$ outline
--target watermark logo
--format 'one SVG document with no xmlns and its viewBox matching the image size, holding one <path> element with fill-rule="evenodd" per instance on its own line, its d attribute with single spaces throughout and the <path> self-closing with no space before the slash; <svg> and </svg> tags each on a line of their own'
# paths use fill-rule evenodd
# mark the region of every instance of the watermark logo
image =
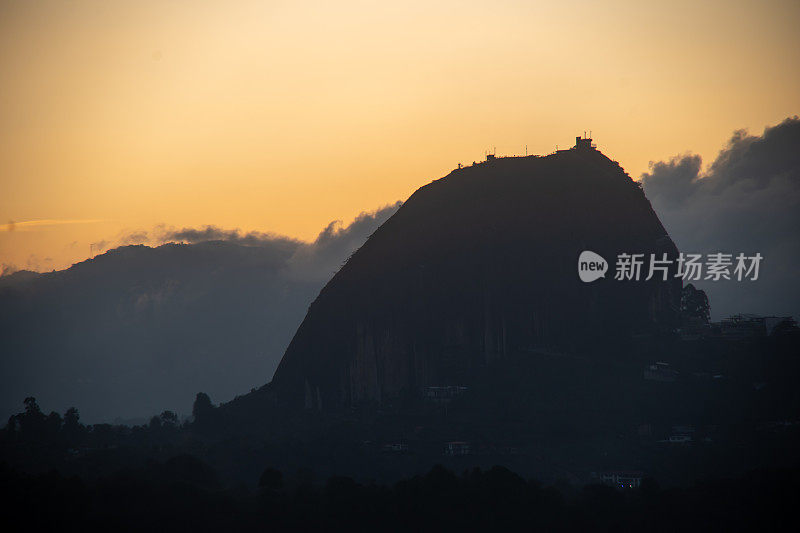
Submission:
<svg viewBox="0 0 800 533">
<path fill-rule="evenodd" d="M 578 260 L 578 273 L 581 281 L 588 283 L 604 277 L 608 269 L 608 264 L 603 257 L 596 253 L 588 250 L 581 253 Z"/>
<path fill-rule="evenodd" d="M 740 253 L 736 255 L 717 252 L 705 255 L 680 253 L 675 260 L 669 259 L 667 254 L 637 254 L 621 253 L 617 255 L 614 281 L 633 281 L 657 279 L 665 281 L 670 277 L 680 278 L 686 281 L 694 281 L 705 280 L 709 281 L 732 280 L 741 281 L 745 280 L 756 281 L 759 277 L 760 265 L 763 257 L 760 253 L 750 256 Z M 588 283 L 604 277 L 608 269 L 608 264 L 603 257 L 596 253 L 588 250 L 581 253 L 578 260 L 578 273 L 581 280 Z M 676 270 L 674 274 L 670 273 L 670 268 L 673 264 Z"/>
</svg>

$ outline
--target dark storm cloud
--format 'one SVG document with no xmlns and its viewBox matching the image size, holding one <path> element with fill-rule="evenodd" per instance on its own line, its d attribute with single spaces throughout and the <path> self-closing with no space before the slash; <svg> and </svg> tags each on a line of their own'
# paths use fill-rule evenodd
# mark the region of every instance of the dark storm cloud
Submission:
<svg viewBox="0 0 800 533">
<path fill-rule="evenodd" d="M 800 257 L 800 240 L 797 235 L 800 224 L 800 119 L 794 117 L 766 130 L 759 136 L 749 135 L 745 130 L 737 131 L 704 173 L 700 156 L 688 154 L 663 162 L 651 163 L 650 171 L 642 176 L 644 189 L 654 208 L 680 250 L 689 253 L 761 253 L 764 257 L 759 282 L 704 282 L 699 284 L 709 293 L 715 318 L 738 312 L 800 315 L 800 283 L 796 280 Z"/>
<path fill-rule="evenodd" d="M 672 207 L 678 206 L 693 194 L 700 175 L 702 160 L 699 155 L 689 154 L 675 157 L 667 162 L 650 163 L 650 173 L 642 176 L 643 183 L 646 188 L 647 194 L 651 201 L 656 198 L 660 205 Z"/>
</svg>

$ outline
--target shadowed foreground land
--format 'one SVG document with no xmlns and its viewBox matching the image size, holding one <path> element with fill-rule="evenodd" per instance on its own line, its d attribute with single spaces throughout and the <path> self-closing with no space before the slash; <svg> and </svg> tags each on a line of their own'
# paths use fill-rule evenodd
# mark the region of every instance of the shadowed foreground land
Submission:
<svg viewBox="0 0 800 533">
<path fill-rule="evenodd" d="M 89 483 L 76 478 L 65 478 L 55 471 L 31 477 L 0 465 L 1 501 L 15 512 L 6 514 L 5 525 L 14 528 L 81 528 L 85 530 L 144 530 L 224 531 L 286 530 L 507 530 L 576 531 L 590 530 L 699 531 L 796 530 L 799 516 L 789 511 L 800 494 L 800 469 L 754 471 L 741 478 L 712 481 L 681 489 L 662 489 L 652 480 L 644 480 L 641 489 L 625 492 L 601 485 L 590 485 L 581 489 L 544 487 L 501 467 L 469 470 L 459 475 L 438 465 L 424 475 L 402 480 L 391 486 L 358 483 L 348 477 L 332 477 L 323 483 L 314 483 L 311 474 L 302 472 L 285 482 L 280 471 L 266 469 L 255 492 L 244 488 L 220 489 L 214 470 L 190 456 L 177 456 L 163 463 L 153 463 Z"/>
</svg>

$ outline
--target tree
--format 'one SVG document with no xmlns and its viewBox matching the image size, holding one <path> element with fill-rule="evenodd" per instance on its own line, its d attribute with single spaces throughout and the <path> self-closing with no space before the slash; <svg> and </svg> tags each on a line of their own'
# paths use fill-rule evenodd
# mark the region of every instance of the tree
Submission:
<svg viewBox="0 0 800 533">
<path fill-rule="evenodd" d="M 24 401 L 25 409 L 25 415 L 34 417 L 43 416 L 40 408 L 38 405 L 36 398 L 31 396 L 32 397 L 26 397 Z"/>
<path fill-rule="evenodd" d="M 163 411 L 160 416 L 162 426 L 169 427 L 176 427 L 178 424 L 178 416 L 174 412 L 167 410 Z"/>
<path fill-rule="evenodd" d="M 61 430 L 63 422 L 62 418 L 60 414 L 54 411 L 52 411 L 45 419 L 46 436 L 52 439 L 56 439 Z"/>
<path fill-rule="evenodd" d="M 22 434 L 29 438 L 37 439 L 42 437 L 47 417 L 42 412 L 35 398 L 36 397 L 28 397 L 24 399 L 25 408 L 25 412 L 18 415 L 18 420 Z"/>
<path fill-rule="evenodd" d="M 710 317 L 710 306 L 708 298 L 705 292 L 700 289 L 696 289 L 691 283 L 682 288 L 681 299 L 681 315 L 684 325 L 698 324 L 699 323 L 704 325 L 709 323 Z"/>
<path fill-rule="evenodd" d="M 281 472 L 273 468 L 266 468 L 260 477 L 258 486 L 263 489 L 272 490 L 280 490 L 283 486 L 283 477 Z"/>
<path fill-rule="evenodd" d="M 76 429 L 80 426 L 80 421 L 79 423 L 80 416 L 78 411 L 76 407 L 71 407 L 64 413 L 64 428 L 67 429 L 69 428 Z"/>
<path fill-rule="evenodd" d="M 199 392 L 196 396 L 193 406 L 192 414 L 195 424 L 202 426 L 208 426 L 214 407 L 207 393 Z"/>
<path fill-rule="evenodd" d="M 75 407 L 71 407 L 64 413 L 63 432 L 68 442 L 72 443 L 80 437 L 84 432 L 85 428 L 80 422 L 80 416 L 78 411 Z"/>
</svg>

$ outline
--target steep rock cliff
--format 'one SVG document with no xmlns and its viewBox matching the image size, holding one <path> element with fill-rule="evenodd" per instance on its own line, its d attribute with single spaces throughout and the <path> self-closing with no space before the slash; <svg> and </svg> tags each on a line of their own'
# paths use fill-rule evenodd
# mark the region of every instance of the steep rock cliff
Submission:
<svg viewBox="0 0 800 533">
<path fill-rule="evenodd" d="M 644 281 L 646 264 L 640 281 L 614 281 L 615 261 L 618 253 L 668 254 L 673 260 L 677 251 L 641 189 L 618 165 L 594 149 L 564 151 L 545 157 L 500 158 L 457 170 L 417 190 L 399 210 L 375 232 L 320 292 L 296 333 L 268 388 L 270 402 L 282 407 L 332 411 L 366 402 L 383 402 L 405 394 L 420 394 L 426 386 L 463 384 L 469 374 L 512 353 L 541 350 L 569 352 L 609 345 L 633 335 L 668 330 L 675 326 L 681 283 L 678 279 Z M 577 276 L 577 259 L 582 250 L 592 250 L 607 259 L 610 268 L 604 279 L 584 284 Z"/>
</svg>

